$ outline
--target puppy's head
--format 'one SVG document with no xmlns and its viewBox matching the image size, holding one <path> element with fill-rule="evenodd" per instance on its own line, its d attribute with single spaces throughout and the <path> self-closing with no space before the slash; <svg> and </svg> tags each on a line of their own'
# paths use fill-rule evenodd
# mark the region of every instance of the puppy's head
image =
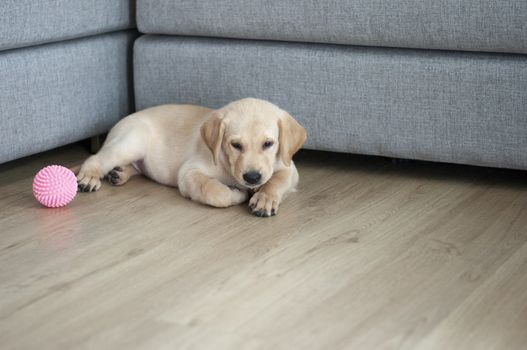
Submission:
<svg viewBox="0 0 527 350">
<path fill-rule="evenodd" d="M 285 166 L 289 166 L 293 156 L 302 146 L 306 139 L 306 130 L 286 112 L 269 102 L 252 98 L 248 98 L 233 102 L 219 110 L 213 111 L 201 128 L 201 135 L 203 140 L 212 153 L 215 164 L 223 164 L 237 182 L 241 185 L 248 188 L 256 188 L 266 183 L 271 177 L 275 169 L 277 162 L 282 162 Z"/>
</svg>

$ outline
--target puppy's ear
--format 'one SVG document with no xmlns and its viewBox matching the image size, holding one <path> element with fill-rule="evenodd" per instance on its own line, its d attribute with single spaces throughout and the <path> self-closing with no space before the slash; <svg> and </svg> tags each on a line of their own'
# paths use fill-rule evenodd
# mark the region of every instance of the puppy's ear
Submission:
<svg viewBox="0 0 527 350">
<path fill-rule="evenodd" d="M 225 124 L 222 113 L 215 111 L 210 114 L 210 115 L 206 121 L 202 125 L 200 129 L 202 139 L 212 153 L 213 157 L 214 164 L 217 165 L 219 153 L 221 149 L 222 142 L 225 129 Z"/>
<path fill-rule="evenodd" d="M 290 166 L 293 155 L 301 148 L 307 138 L 307 134 L 304 128 L 292 117 L 286 112 L 284 112 L 278 121 L 279 131 L 279 155 L 285 165 Z"/>
</svg>

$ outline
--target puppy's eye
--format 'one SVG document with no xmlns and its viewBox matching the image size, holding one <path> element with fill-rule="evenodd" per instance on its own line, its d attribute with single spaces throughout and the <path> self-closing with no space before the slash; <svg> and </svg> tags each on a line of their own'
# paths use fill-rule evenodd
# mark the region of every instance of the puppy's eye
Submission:
<svg viewBox="0 0 527 350">
<path fill-rule="evenodd" d="M 234 148 L 241 151 L 242 149 L 242 145 L 240 143 L 236 142 L 232 142 L 231 145 Z"/>
<path fill-rule="evenodd" d="M 262 147 L 264 150 L 269 148 L 273 146 L 274 144 L 274 142 L 270 141 L 266 141 L 262 146 Z"/>
</svg>

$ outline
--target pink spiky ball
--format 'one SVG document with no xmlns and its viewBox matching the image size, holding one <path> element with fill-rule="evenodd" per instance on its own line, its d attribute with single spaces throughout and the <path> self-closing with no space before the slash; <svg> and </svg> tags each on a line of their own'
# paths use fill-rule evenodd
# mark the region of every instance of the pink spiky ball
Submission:
<svg viewBox="0 0 527 350">
<path fill-rule="evenodd" d="M 58 165 L 52 165 L 42 168 L 35 176 L 33 182 L 33 193 L 38 202 L 47 207 L 55 208 L 64 206 L 71 202 L 76 195 L 77 191 L 77 182 L 75 174 L 70 170 L 65 167 Z"/>
</svg>

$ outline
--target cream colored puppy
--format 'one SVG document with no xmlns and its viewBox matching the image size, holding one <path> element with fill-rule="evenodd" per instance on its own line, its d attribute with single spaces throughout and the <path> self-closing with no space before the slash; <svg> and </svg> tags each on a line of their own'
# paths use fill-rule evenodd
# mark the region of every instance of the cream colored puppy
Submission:
<svg viewBox="0 0 527 350">
<path fill-rule="evenodd" d="M 275 215 L 284 196 L 295 188 L 298 182 L 298 173 L 291 157 L 301 148 L 306 138 L 306 131 L 288 113 L 267 101 L 251 98 L 247 98 L 233 102 L 218 110 L 188 105 L 164 105 L 147 109 L 133 114 L 123 119 L 112 128 L 101 150 L 83 163 L 77 175 L 79 191 L 89 192 L 98 190 L 105 175 L 111 184 L 122 185 L 133 175 L 142 174 L 162 184 L 178 187 L 182 195 L 196 201 L 216 207 L 226 207 L 246 201 L 250 193 L 254 192 L 249 202 L 249 206 L 255 215 L 265 217 Z"/>
</svg>

